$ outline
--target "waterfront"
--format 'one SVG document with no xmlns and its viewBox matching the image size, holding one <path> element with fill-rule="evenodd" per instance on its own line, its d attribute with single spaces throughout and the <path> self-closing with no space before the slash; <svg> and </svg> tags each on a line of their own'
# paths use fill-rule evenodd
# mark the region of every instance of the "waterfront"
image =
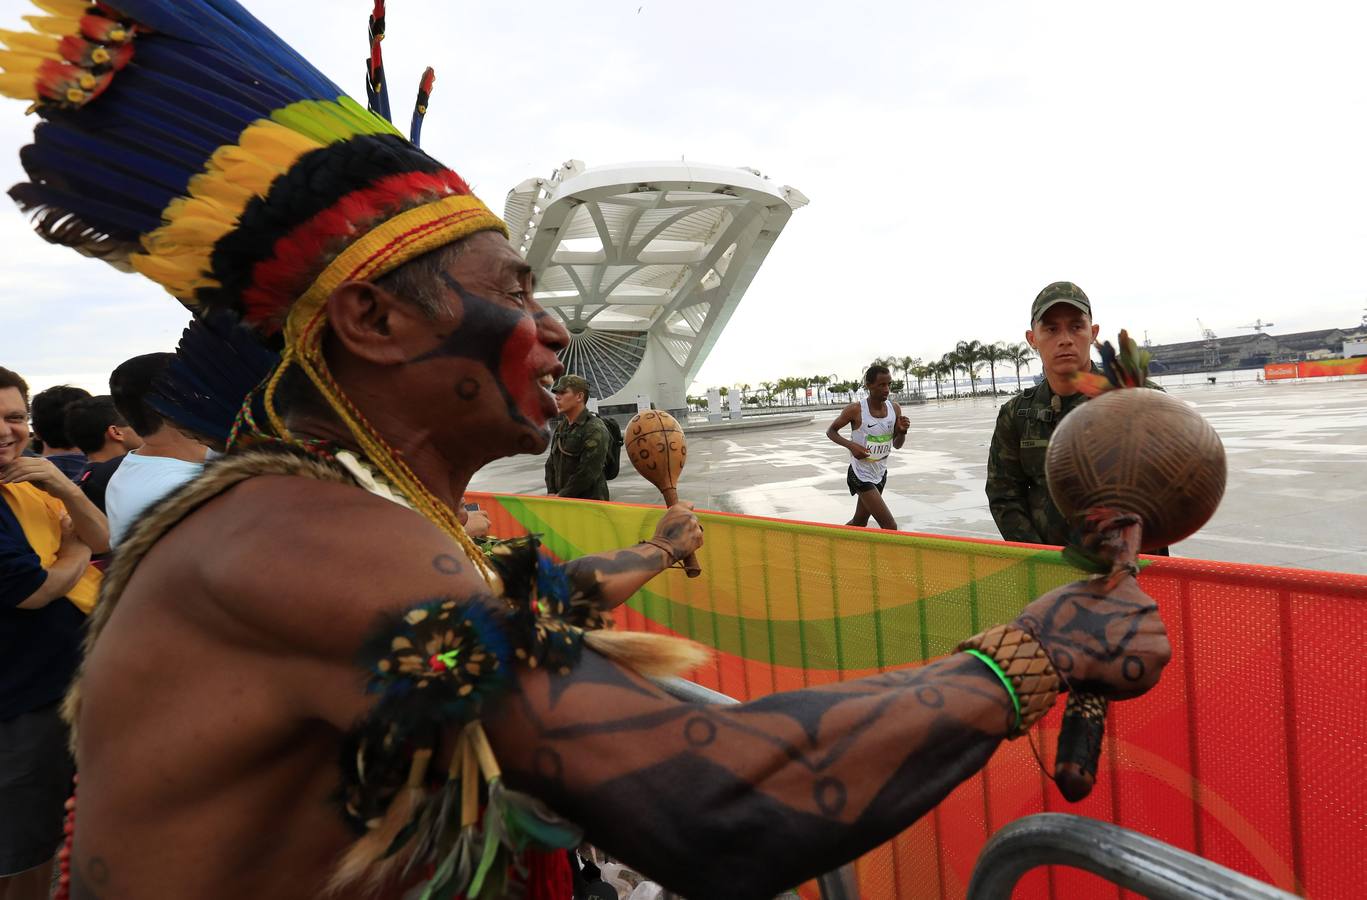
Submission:
<svg viewBox="0 0 1367 900">
<path fill-rule="evenodd" d="M 1367 402 L 1367 380 L 1316 383 L 1235 383 L 1173 389 L 1174 395 L 1195 404 L 1220 433 L 1229 457 L 1229 483 L 1220 510 L 1201 532 L 1173 548 L 1173 555 L 1367 574 Z M 690 436 L 680 494 L 703 508 L 824 523 L 847 522 L 855 504 L 845 485 L 846 452 L 826 439 L 823 431 L 835 412 L 827 410 L 806 424 Z M 997 538 L 983 490 L 987 454 L 998 403 L 987 397 L 906 407 L 913 426 L 904 449 L 893 454 L 885 497 L 902 530 L 948 535 Z M 472 490 L 543 494 L 543 456 L 502 460 L 480 471 Z M 658 503 L 658 493 L 623 460 L 621 476 L 609 484 L 615 501 Z"/>
</svg>

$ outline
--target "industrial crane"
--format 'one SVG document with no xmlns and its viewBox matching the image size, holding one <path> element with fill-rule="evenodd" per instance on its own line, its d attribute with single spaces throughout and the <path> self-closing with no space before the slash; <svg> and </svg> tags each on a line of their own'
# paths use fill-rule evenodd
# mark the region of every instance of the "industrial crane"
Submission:
<svg viewBox="0 0 1367 900">
<path fill-rule="evenodd" d="M 1275 323 L 1269 322 L 1265 323 L 1259 318 L 1255 323 L 1238 327 L 1242 329 L 1251 329 L 1258 333 L 1262 333 L 1264 329 L 1274 327 Z"/>
<path fill-rule="evenodd" d="M 1221 363 L 1217 337 L 1214 331 L 1206 327 L 1198 317 L 1197 322 L 1205 341 L 1203 365 L 1208 368 L 1218 367 Z"/>
</svg>

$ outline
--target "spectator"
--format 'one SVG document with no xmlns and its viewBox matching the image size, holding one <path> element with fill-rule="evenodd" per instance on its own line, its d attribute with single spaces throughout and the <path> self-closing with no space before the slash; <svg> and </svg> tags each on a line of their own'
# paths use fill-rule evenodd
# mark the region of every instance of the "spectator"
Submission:
<svg viewBox="0 0 1367 900">
<path fill-rule="evenodd" d="M 113 404 L 112 398 L 106 395 L 76 401 L 67 408 L 66 431 L 79 449 L 84 452 L 89 462 L 77 481 L 82 490 L 101 511 L 105 511 L 105 493 L 108 482 L 123 460 L 125 454 L 142 446 L 142 440 Z"/>
<path fill-rule="evenodd" d="M 118 411 L 143 441 L 142 446 L 128 453 L 109 481 L 106 490 L 106 508 L 109 518 L 112 545 L 117 547 L 142 512 L 199 474 L 206 459 L 207 446 L 183 433 L 149 406 L 146 400 L 156 379 L 176 357 L 174 353 L 153 353 L 132 358 L 116 368 L 110 378 L 111 395 Z"/>
<path fill-rule="evenodd" d="M 66 409 L 74 401 L 91 398 L 91 393 L 80 388 L 68 385 L 58 385 L 33 395 L 31 409 L 33 429 L 42 444 L 42 454 L 73 481 L 77 480 L 87 465 L 87 459 L 67 433 L 65 425 Z"/>
<path fill-rule="evenodd" d="M 59 706 L 80 658 L 81 609 L 88 611 L 96 600 L 101 575 L 88 565 L 92 552 L 108 549 L 106 518 L 50 459 L 22 455 L 30 439 L 27 383 L 15 373 L 0 367 L 0 801 L 0 898 L 47 898 L 54 856 L 63 836 L 64 805 L 70 791 L 73 768 Z"/>
</svg>

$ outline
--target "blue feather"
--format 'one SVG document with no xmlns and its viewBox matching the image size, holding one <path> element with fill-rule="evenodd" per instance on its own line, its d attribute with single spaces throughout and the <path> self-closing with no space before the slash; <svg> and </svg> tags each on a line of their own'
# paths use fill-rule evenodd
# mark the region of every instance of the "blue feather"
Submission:
<svg viewBox="0 0 1367 900">
<path fill-rule="evenodd" d="M 295 99 L 335 99 L 342 92 L 293 49 L 234 0 L 202 0 L 196 3 L 186 3 L 181 0 L 121 0 L 118 7 L 126 16 L 152 27 L 155 31 L 203 46 L 217 47 L 233 58 L 255 59 L 263 80 L 269 79 L 282 85 L 292 84 L 299 94 Z M 139 42 L 156 40 L 156 34 L 139 37 Z"/>
<path fill-rule="evenodd" d="M 73 214 L 95 229 L 124 241 L 135 241 L 146 228 L 147 221 L 145 216 L 138 216 L 121 206 L 95 199 L 86 192 L 76 193 L 49 184 L 32 183 L 27 186 L 27 191 L 37 203 L 29 202 L 27 206 L 39 205 L 45 209 L 57 209 Z M 26 186 L 17 184 L 11 191 L 11 197 L 15 191 Z"/>
<path fill-rule="evenodd" d="M 241 59 L 228 56 L 215 49 L 199 47 L 177 40 L 146 41 L 147 46 L 140 48 L 136 59 L 143 67 L 234 100 L 262 115 L 293 102 L 297 97 L 243 68 Z"/>
<path fill-rule="evenodd" d="M 198 434 L 225 442 L 244 399 L 262 383 L 278 363 L 278 356 L 260 344 L 257 338 L 229 312 L 215 312 L 191 322 L 184 332 L 177 348 L 176 358 L 157 382 L 148 400 L 154 409 L 172 421 Z"/>
<path fill-rule="evenodd" d="M 161 211 L 174 195 L 170 190 L 112 169 L 97 168 L 97 162 L 61 149 L 49 142 L 25 146 L 20 152 L 21 163 L 30 177 L 40 181 L 57 181 L 61 187 L 91 197 L 119 197 L 119 207 L 126 213 L 122 218 L 130 224 L 136 222 L 141 230 L 155 229 L 160 221 Z"/>
<path fill-rule="evenodd" d="M 47 122 L 37 125 L 34 134 L 35 145 L 51 147 L 81 156 L 87 160 L 91 177 L 98 177 L 98 172 L 107 167 L 136 176 L 166 190 L 172 195 L 183 193 L 188 185 L 184 168 L 131 149 L 125 144 L 109 141 L 98 135 L 82 132 L 58 123 Z"/>
</svg>

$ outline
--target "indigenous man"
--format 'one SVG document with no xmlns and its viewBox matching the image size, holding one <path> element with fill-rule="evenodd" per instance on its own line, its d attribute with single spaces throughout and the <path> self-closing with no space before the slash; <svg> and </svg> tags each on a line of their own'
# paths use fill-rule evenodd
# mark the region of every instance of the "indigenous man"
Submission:
<svg viewBox="0 0 1367 900">
<path fill-rule="evenodd" d="M 1052 706 L 1061 685 L 1049 654 L 1071 647 L 1071 678 L 1116 698 L 1139 695 L 1153 685 L 1170 652 L 1156 608 L 1129 579 L 1109 597 L 1080 582 L 1036 600 L 1017 621 L 969 639 L 969 649 L 924 667 L 720 709 L 674 702 L 637 673 L 697 659 L 662 636 L 593 630 L 601 614 L 703 543 L 696 518 L 683 506 L 668 510 L 648 542 L 560 566 L 498 546 L 486 557 L 461 530 L 454 509 L 474 472 L 503 455 L 544 452 L 566 330 L 533 299 L 531 273 L 496 219 L 456 176 L 342 93 L 236 4 L 136 0 L 137 19 L 82 5 L 81 33 L 102 36 L 93 58 L 144 64 L 69 71 L 0 57 L 8 70 L 45 72 L 26 98 L 47 115 L 63 105 L 60 131 L 41 126 L 24 158 L 32 181 L 12 193 L 42 213 L 40 233 L 136 267 L 191 303 L 237 311 L 251 329 L 282 347 L 281 366 L 243 408 L 230 455 L 138 521 L 106 579 L 78 692 L 69 697 L 81 774 L 71 877 L 72 897 L 318 897 L 397 896 L 425 877 L 445 895 L 500 896 L 511 878 L 531 897 L 566 897 L 569 885 L 521 846 L 569 847 L 582 836 L 673 890 L 695 897 L 763 898 L 859 855 L 907 827 Z M 109 153 L 59 153 L 48 141 L 112 147 Z"/>
<path fill-rule="evenodd" d="M 579 375 L 567 374 L 558 379 L 552 389 L 557 409 L 561 418 L 553 434 L 545 468 L 547 490 L 551 494 L 563 497 L 602 500 L 610 500 L 604 466 L 606 456 L 611 446 L 610 434 L 601 419 L 587 408 L 589 383 Z"/>
<path fill-rule="evenodd" d="M 1045 378 L 1037 386 L 1026 389 L 1001 406 L 989 452 L 986 488 L 990 509 L 1003 540 L 1062 546 L 1070 541 L 1070 525 L 1051 499 L 1046 479 L 1045 458 L 1049 440 L 1062 418 L 1087 399 L 1074 382 L 1076 373 L 1092 371 L 1090 349 L 1100 330 L 1093 322 L 1090 302 L 1086 294 L 1072 282 L 1055 282 L 1045 287 L 1036 297 L 1031 307 L 1031 326 L 1024 336 L 1039 355 Z M 1156 553 L 1167 555 L 1166 547 Z"/>
<path fill-rule="evenodd" d="M 889 369 L 881 364 L 868 367 L 865 377 L 866 397 L 857 402 L 847 405 L 827 429 L 826 434 L 830 440 L 848 449 L 851 457 L 847 475 L 847 485 L 852 496 L 857 498 L 854 516 L 847 524 L 864 528 L 872 515 L 881 529 L 896 530 L 897 524 L 882 497 L 887 478 L 887 460 L 893 448 L 901 449 L 910 424 L 898 404 L 889 400 L 892 379 Z M 851 438 L 847 439 L 839 433 L 846 425 L 852 428 Z"/>
</svg>

